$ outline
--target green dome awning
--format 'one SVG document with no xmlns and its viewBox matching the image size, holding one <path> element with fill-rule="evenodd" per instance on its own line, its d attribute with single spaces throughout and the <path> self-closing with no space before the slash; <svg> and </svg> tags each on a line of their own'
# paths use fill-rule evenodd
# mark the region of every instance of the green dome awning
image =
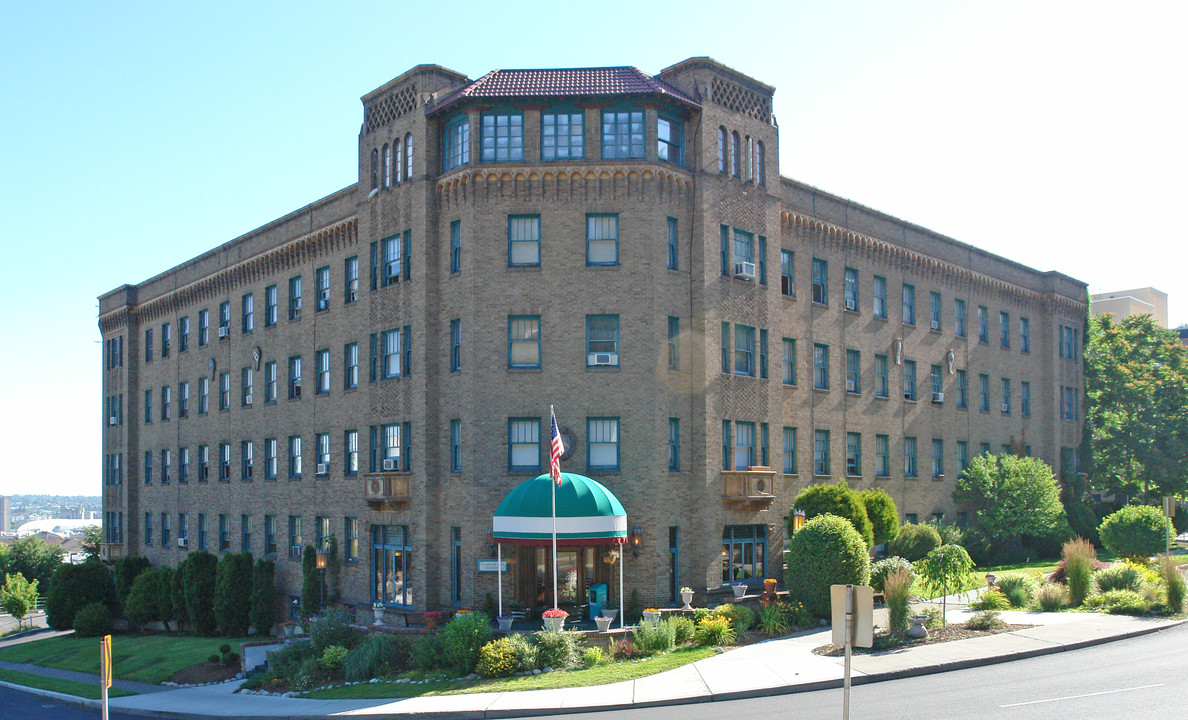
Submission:
<svg viewBox="0 0 1188 720">
<path fill-rule="evenodd" d="M 568 545 L 625 543 L 627 535 L 626 513 L 622 505 L 611 491 L 593 479 L 573 473 L 562 473 L 562 483 L 556 488 L 557 542 Z M 548 545 L 552 539 L 552 505 L 553 481 L 547 473 L 519 484 L 505 497 L 496 510 L 493 519 L 493 536 L 496 542 L 533 545 Z"/>
</svg>

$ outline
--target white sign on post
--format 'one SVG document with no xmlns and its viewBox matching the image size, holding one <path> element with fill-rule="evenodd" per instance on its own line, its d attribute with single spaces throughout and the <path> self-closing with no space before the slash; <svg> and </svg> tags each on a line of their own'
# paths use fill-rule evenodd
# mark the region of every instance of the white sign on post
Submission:
<svg viewBox="0 0 1188 720">
<path fill-rule="evenodd" d="M 873 588 L 868 586 L 831 585 L 832 634 L 832 644 L 845 645 L 846 587 L 852 587 L 853 592 L 851 644 L 856 647 L 870 648 L 873 644 Z"/>
</svg>

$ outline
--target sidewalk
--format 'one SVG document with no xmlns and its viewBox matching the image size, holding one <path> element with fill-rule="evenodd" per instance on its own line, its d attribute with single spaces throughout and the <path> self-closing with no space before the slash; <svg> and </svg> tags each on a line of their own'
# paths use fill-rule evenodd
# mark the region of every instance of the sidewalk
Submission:
<svg viewBox="0 0 1188 720">
<path fill-rule="evenodd" d="M 616 684 L 578 688 L 379 700 L 313 700 L 234 694 L 237 683 L 165 691 L 109 700 L 109 708 L 126 713 L 161 718 L 218 717 L 250 717 L 323 718 L 334 715 L 365 716 L 415 715 L 419 717 L 509 718 L 552 713 L 610 710 L 728 700 L 840 687 L 843 676 L 843 658 L 815 656 L 811 649 L 830 642 L 830 630 L 825 628 L 742 647 L 661 674 Z M 862 684 L 1002 662 L 1075 649 L 1149 633 L 1177 625 L 1185 621 L 1085 613 L 1036 613 L 1003 611 L 1002 618 L 1010 624 L 1031 624 L 1032 628 L 996 635 L 852 657 L 853 684 Z M 949 622 L 962 622 L 969 614 L 950 599 Z M 94 706 L 95 702 L 55 696 Z"/>
</svg>

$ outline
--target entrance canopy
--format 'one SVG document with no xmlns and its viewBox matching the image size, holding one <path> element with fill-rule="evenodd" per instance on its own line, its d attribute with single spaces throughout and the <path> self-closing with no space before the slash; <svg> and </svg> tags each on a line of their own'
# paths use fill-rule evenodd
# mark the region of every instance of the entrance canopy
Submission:
<svg viewBox="0 0 1188 720">
<path fill-rule="evenodd" d="M 591 545 L 624 544 L 627 539 L 626 513 L 622 505 L 612 492 L 593 479 L 578 474 L 563 472 L 561 485 L 556 488 L 556 527 L 558 545 Z M 546 546 L 551 544 L 553 535 L 553 481 L 547 473 L 519 484 L 508 494 L 496 509 L 493 519 L 493 539 L 498 543 Z"/>
</svg>

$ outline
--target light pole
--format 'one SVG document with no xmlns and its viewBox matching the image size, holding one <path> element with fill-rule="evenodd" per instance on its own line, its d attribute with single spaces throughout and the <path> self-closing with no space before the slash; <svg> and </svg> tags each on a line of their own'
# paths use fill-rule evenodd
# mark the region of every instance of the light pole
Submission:
<svg viewBox="0 0 1188 720">
<path fill-rule="evenodd" d="M 320 592 L 320 600 L 319 609 L 324 608 L 325 573 L 327 565 L 327 552 L 323 549 L 316 550 L 316 560 L 315 564 L 320 573 L 320 582 L 319 586 Z"/>
</svg>

